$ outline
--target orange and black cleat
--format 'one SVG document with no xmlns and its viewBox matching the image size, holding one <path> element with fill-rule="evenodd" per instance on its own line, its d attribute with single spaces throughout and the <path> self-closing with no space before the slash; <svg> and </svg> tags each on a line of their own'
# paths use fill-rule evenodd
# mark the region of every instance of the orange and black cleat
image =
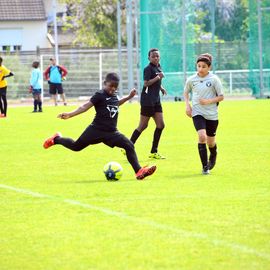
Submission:
<svg viewBox="0 0 270 270">
<path fill-rule="evenodd" d="M 136 174 L 136 178 L 139 180 L 141 180 L 148 176 L 152 175 L 156 170 L 157 167 L 154 165 L 152 166 L 146 166 L 141 168 Z"/>
<path fill-rule="evenodd" d="M 46 150 L 47 149 L 52 146 L 54 145 L 54 139 L 57 137 L 62 137 L 61 133 L 59 132 L 55 133 L 52 137 L 47 138 L 43 144 L 43 146 Z"/>
</svg>

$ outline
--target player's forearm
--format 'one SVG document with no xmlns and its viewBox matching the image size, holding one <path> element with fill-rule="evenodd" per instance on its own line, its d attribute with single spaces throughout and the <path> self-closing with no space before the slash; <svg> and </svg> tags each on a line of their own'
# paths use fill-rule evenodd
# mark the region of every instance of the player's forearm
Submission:
<svg viewBox="0 0 270 270">
<path fill-rule="evenodd" d="M 119 106 L 123 104 L 127 101 L 133 98 L 129 96 L 125 96 L 127 97 L 123 97 L 123 98 L 119 100 Z"/>
<path fill-rule="evenodd" d="M 210 103 L 216 103 L 221 102 L 224 98 L 224 96 L 222 95 L 220 96 L 218 96 L 214 98 L 210 99 Z"/>
<path fill-rule="evenodd" d="M 190 106 L 189 97 L 189 93 L 188 93 L 184 91 L 184 96 L 183 94 L 186 106 Z"/>
<path fill-rule="evenodd" d="M 4 78 L 5 78 L 9 77 L 14 76 L 14 73 L 10 72 L 9 74 L 3 77 Z"/>
<path fill-rule="evenodd" d="M 158 75 L 152 79 L 148 81 L 144 81 L 144 86 L 147 87 L 148 87 L 160 80 L 161 80 L 161 77 Z"/>
</svg>

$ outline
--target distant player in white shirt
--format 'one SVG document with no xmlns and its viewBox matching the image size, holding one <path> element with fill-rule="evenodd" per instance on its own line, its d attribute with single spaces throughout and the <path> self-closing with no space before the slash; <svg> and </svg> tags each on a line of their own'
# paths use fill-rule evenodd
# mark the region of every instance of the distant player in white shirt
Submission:
<svg viewBox="0 0 270 270">
<path fill-rule="evenodd" d="M 218 103 L 224 99 L 222 88 L 222 85 L 219 78 L 214 74 L 210 73 L 212 58 L 210 54 L 206 53 L 198 56 L 196 63 L 197 65 L 197 73 L 187 79 L 184 91 L 184 97 L 186 105 L 186 114 L 190 117 L 192 117 L 195 128 L 198 134 L 198 149 L 203 169 L 202 170 L 202 174 L 209 174 L 209 171 L 215 166 L 217 154 L 217 147 L 215 138 L 218 125 Z M 210 153 L 209 161 L 208 158 L 206 145 L 207 143 Z M 189 96 L 192 92 L 192 106 L 190 105 Z"/>
</svg>

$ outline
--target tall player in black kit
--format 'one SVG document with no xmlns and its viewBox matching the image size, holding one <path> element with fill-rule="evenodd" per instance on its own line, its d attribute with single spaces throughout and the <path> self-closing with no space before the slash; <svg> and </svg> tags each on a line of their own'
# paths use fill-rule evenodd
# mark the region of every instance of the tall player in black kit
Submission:
<svg viewBox="0 0 270 270">
<path fill-rule="evenodd" d="M 43 147 L 46 149 L 54 145 L 59 144 L 73 151 L 79 151 L 92 144 L 103 143 L 111 147 L 119 147 L 125 149 L 127 158 L 133 169 L 138 180 L 140 180 L 154 173 L 156 169 L 156 166 L 150 166 L 140 167 L 133 143 L 121 133 L 117 129 L 118 107 L 135 96 L 137 90 L 132 89 L 129 95 L 119 100 L 116 94 L 115 95 L 119 82 L 119 76 L 115 73 L 107 73 L 104 83 L 104 88 L 93 95 L 89 101 L 75 110 L 68 113 L 66 112 L 59 114 L 57 118 L 68 119 L 85 112 L 94 106 L 96 111 L 95 117 L 92 123 L 90 124 L 76 141 L 70 138 L 65 138 L 58 132 L 44 142 Z"/>
<path fill-rule="evenodd" d="M 144 68 L 144 83 L 141 95 L 141 101 L 140 99 L 141 107 L 141 112 L 139 126 L 134 130 L 130 139 L 135 145 L 135 143 L 141 134 L 147 127 L 149 121 L 151 117 L 154 119 L 156 126 L 154 133 L 151 151 L 149 157 L 155 159 L 165 159 L 165 157 L 158 153 L 158 147 L 161 135 L 163 130 L 165 126 L 163 118 L 163 113 L 160 98 L 160 92 L 164 95 L 168 94 L 161 83 L 162 79 L 164 76 L 159 63 L 160 59 L 160 54 L 158 49 L 154 48 L 149 50 L 148 54 L 148 58 L 150 62 L 148 66 Z"/>
</svg>

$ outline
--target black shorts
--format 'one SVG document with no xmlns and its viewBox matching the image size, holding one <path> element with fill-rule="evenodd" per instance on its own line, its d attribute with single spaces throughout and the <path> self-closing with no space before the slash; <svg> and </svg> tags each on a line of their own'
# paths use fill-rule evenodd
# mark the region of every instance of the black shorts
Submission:
<svg viewBox="0 0 270 270">
<path fill-rule="evenodd" d="M 122 148 L 127 143 L 133 144 L 132 143 L 127 137 L 126 137 L 121 133 L 118 131 L 104 131 L 97 129 L 93 126 L 89 125 L 77 140 L 85 146 L 91 145 L 94 144 L 103 143 L 108 146 L 112 148 L 116 146 Z"/>
<path fill-rule="evenodd" d="M 63 94 L 63 89 L 62 84 L 58 83 L 50 83 L 49 86 L 49 93 L 52 95 L 54 95 L 58 93 L 59 94 Z"/>
<path fill-rule="evenodd" d="M 6 96 L 7 92 L 7 86 L 6 86 L 2 88 L 0 88 L 0 96 Z"/>
<path fill-rule="evenodd" d="M 141 115 L 149 117 L 151 117 L 155 115 L 156 112 L 161 113 L 163 112 L 161 104 L 160 103 L 153 106 L 141 106 Z"/>
<path fill-rule="evenodd" d="M 195 115 L 197 116 L 192 117 L 195 128 L 197 131 L 203 129 L 207 130 L 206 131 L 207 136 L 212 137 L 216 136 L 216 132 L 218 125 L 218 120 L 208 120 L 204 118 L 204 117 L 200 115 Z"/>
</svg>

